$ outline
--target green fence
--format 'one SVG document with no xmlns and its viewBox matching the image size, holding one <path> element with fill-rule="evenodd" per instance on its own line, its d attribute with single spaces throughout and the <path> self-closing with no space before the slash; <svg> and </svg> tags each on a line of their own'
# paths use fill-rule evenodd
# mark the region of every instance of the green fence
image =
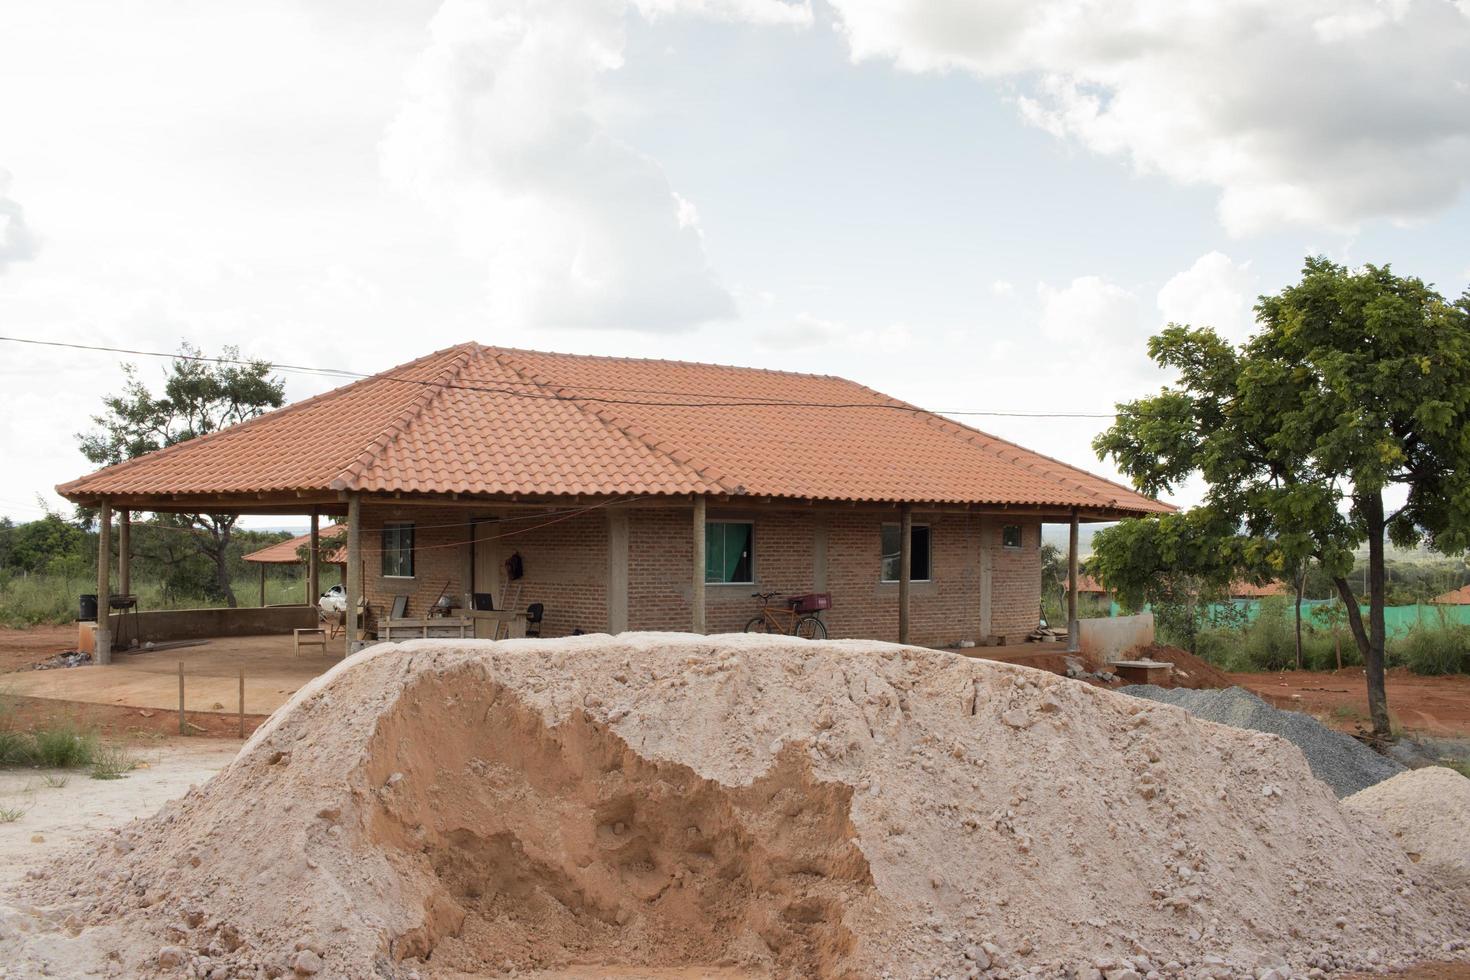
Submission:
<svg viewBox="0 0 1470 980">
<path fill-rule="evenodd" d="M 1470 625 L 1470 605 L 1445 605 L 1420 603 L 1413 605 L 1385 607 L 1385 625 L 1387 637 L 1403 636 L 1415 627 L 1437 628 L 1443 625 Z M 1225 624 L 1239 622 L 1243 613 L 1245 621 L 1254 622 L 1260 615 L 1262 602 L 1252 599 L 1213 604 L 1209 607 L 1208 618 L 1210 622 Z M 1304 600 L 1302 604 L 1304 622 L 1324 629 L 1330 625 L 1333 606 L 1339 606 L 1337 600 Z M 1289 618 L 1294 617 L 1294 604 L 1291 597 L 1286 597 L 1285 615 Z M 1116 602 L 1111 605 L 1110 615 L 1116 616 L 1124 614 Z M 1369 610 L 1367 606 L 1360 606 L 1366 627 Z"/>
</svg>

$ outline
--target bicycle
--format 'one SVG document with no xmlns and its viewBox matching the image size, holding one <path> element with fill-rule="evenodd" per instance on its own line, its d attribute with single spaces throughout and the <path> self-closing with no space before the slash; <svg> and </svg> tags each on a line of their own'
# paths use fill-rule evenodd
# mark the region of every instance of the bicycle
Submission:
<svg viewBox="0 0 1470 980">
<path fill-rule="evenodd" d="M 827 635 L 825 624 L 813 613 L 830 607 L 830 595 L 825 593 L 814 593 L 788 598 L 784 606 L 772 606 L 770 600 L 783 594 L 778 592 L 751 593 L 762 602 L 761 615 L 749 619 L 743 631 L 791 635 L 809 639 L 825 639 Z"/>
</svg>

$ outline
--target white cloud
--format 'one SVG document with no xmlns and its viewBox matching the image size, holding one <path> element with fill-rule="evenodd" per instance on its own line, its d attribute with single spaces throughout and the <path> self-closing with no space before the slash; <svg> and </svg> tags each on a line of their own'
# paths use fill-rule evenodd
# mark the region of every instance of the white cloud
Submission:
<svg viewBox="0 0 1470 980">
<path fill-rule="evenodd" d="M 11 175 L 6 171 L 0 168 L 0 273 L 4 273 L 10 264 L 33 259 L 39 251 L 39 242 L 27 224 L 21 205 L 7 194 Z"/>
<path fill-rule="evenodd" d="M 1138 171 L 1218 189 L 1220 218 L 1232 233 L 1250 233 L 1290 223 L 1344 228 L 1370 218 L 1415 219 L 1448 207 L 1470 182 L 1470 23 L 1464 3 L 1395 0 L 1019 0 L 832 0 L 855 59 L 884 58 L 911 72 L 962 70 L 1015 85 L 1017 106 L 1027 121 L 1096 152 L 1129 160 Z"/>
<path fill-rule="evenodd" d="M 1083 276 L 1075 279 L 1065 287 L 1056 288 L 1043 283 L 1038 285 L 1038 294 L 1041 304 L 1039 327 L 1046 340 L 1076 345 L 1095 342 L 1099 347 L 1111 348 L 1117 345 L 1138 344 L 1147 334 L 1138 296 L 1100 276 Z"/>
<path fill-rule="evenodd" d="M 600 87 L 623 64 L 626 11 L 621 0 L 522 0 L 494 4 L 481 0 L 447 0 L 430 23 L 430 42 L 409 77 L 409 96 L 391 125 L 381 147 L 384 172 L 453 222 L 467 251 L 488 263 L 490 305 L 497 322 L 512 326 L 676 330 L 735 314 L 734 300 L 708 265 L 694 204 L 677 195 L 657 162 L 611 135 L 597 113 Z M 696 7 L 732 16 L 742 11 L 757 17 L 772 3 L 700 3 Z M 661 13 L 679 9 L 674 3 L 653 3 Z"/>
<path fill-rule="evenodd" d="M 670 14 L 690 14 L 713 20 L 761 24 L 805 27 L 812 23 L 813 15 L 809 0 L 801 2 L 786 2 L 782 0 L 633 0 L 634 5 L 643 16 L 651 20 Z"/>
<path fill-rule="evenodd" d="M 1010 281 L 1002 279 L 997 279 L 992 282 L 990 288 L 992 294 L 998 296 L 1007 296 L 1013 293 L 1014 287 Z"/>
<path fill-rule="evenodd" d="M 910 347 L 914 341 L 913 330 L 907 323 L 895 322 L 879 327 L 853 328 L 843 323 L 818 317 L 807 312 L 801 312 L 787 325 L 778 329 L 766 329 L 757 334 L 757 343 L 766 350 L 789 351 L 808 351 L 839 346 L 844 350 L 873 351 L 890 354 Z"/>
<path fill-rule="evenodd" d="M 1200 257 L 1187 269 L 1170 278 L 1158 292 L 1157 303 L 1165 321 L 1200 327 L 1212 327 L 1222 336 L 1237 343 L 1246 339 L 1254 330 L 1254 281 L 1249 262 L 1236 263 L 1217 250 Z"/>
</svg>

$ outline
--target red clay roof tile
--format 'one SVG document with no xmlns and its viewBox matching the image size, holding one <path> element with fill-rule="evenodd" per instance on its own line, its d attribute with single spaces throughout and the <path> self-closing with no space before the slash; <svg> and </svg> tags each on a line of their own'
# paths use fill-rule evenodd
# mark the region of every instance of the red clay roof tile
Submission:
<svg viewBox="0 0 1470 980">
<path fill-rule="evenodd" d="M 472 343 L 456 346 L 211 435 L 129 461 L 58 487 L 64 496 L 128 495 L 332 490 L 480 494 L 747 494 L 782 498 L 1056 506 L 1130 513 L 1157 513 L 1173 509 L 1115 483 L 839 378 L 685 362 L 571 355 L 488 347 Z"/>
</svg>

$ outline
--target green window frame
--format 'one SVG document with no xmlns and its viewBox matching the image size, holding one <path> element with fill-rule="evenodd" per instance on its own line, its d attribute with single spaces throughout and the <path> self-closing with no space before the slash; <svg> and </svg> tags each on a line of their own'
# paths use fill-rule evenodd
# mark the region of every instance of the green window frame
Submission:
<svg viewBox="0 0 1470 980">
<path fill-rule="evenodd" d="M 415 524 L 403 522 L 384 523 L 381 536 L 382 544 L 381 552 L 382 576 L 386 578 L 414 578 L 414 550 Z"/>
<path fill-rule="evenodd" d="M 707 521 L 705 527 L 705 583 L 710 584 L 754 584 L 753 570 L 754 566 L 753 521 Z"/>
<path fill-rule="evenodd" d="M 932 561 L 932 534 L 929 524 L 911 524 L 911 582 L 925 582 L 931 580 Z M 887 583 L 899 581 L 901 532 L 901 524 L 884 522 L 881 526 L 881 560 L 880 581 Z"/>
</svg>

